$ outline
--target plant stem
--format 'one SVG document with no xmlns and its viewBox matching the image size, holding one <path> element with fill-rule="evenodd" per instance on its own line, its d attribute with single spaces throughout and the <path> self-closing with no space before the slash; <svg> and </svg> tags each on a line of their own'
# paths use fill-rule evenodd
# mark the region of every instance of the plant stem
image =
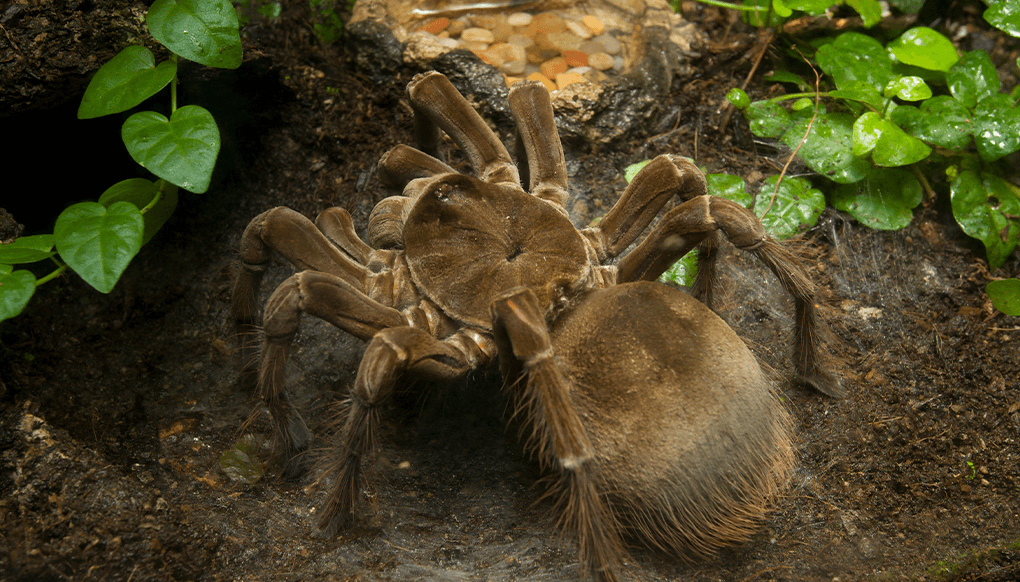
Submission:
<svg viewBox="0 0 1020 582">
<path fill-rule="evenodd" d="M 161 199 L 167 187 L 167 183 L 166 180 L 160 179 L 157 183 L 157 193 L 149 203 L 144 207 L 140 209 L 140 213 L 144 215 L 148 211 L 152 209 Z"/>
<path fill-rule="evenodd" d="M 41 278 L 36 280 L 36 287 L 37 287 L 55 278 L 60 275 L 67 270 L 67 265 L 62 263 L 59 267 L 49 274 Z"/>
<path fill-rule="evenodd" d="M 717 7 L 741 11 L 754 12 L 758 11 L 763 7 L 738 5 L 720 1 L 718 0 L 696 0 L 700 3 Z"/>
<path fill-rule="evenodd" d="M 171 82 L 171 115 L 176 111 L 177 107 L 177 91 L 178 77 L 176 72 Z M 175 64 L 179 66 L 179 59 L 177 53 L 171 53 L 171 58 Z"/>
</svg>

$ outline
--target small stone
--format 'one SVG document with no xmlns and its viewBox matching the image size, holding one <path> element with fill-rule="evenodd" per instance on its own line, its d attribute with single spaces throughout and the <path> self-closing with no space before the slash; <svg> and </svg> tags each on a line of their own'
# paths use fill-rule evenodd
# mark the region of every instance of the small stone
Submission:
<svg viewBox="0 0 1020 582">
<path fill-rule="evenodd" d="M 504 63 L 504 60 L 498 50 L 494 50 L 491 48 L 474 52 L 483 62 L 497 68 L 501 67 Z"/>
<path fill-rule="evenodd" d="M 604 52 L 613 55 L 619 54 L 621 50 L 621 43 L 615 38 L 608 34 L 603 34 L 598 36 L 594 39 L 602 45 Z"/>
<path fill-rule="evenodd" d="M 600 71 L 595 69 L 591 69 L 586 73 L 584 73 L 585 78 L 589 81 L 595 83 L 606 81 L 608 79 L 607 75 Z"/>
<path fill-rule="evenodd" d="M 565 73 L 568 68 L 566 61 L 561 57 L 556 57 L 543 63 L 540 67 L 541 73 L 546 77 L 550 79 L 556 78 L 556 76 L 562 73 Z"/>
<path fill-rule="evenodd" d="M 511 13 L 507 18 L 507 22 L 510 26 L 519 27 L 527 27 L 532 21 L 533 17 L 531 14 L 522 12 Z"/>
<path fill-rule="evenodd" d="M 603 52 L 598 52 L 593 54 L 588 55 L 587 64 L 600 71 L 604 71 L 613 68 L 615 60 L 612 56 Z"/>
<path fill-rule="evenodd" d="M 577 66 L 567 70 L 568 73 L 575 73 L 580 75 L 585 76 L 593 70 L 590 66 Z"/>
<path fill-rule="evenodd" d="M 556 75 L 556 84 L 558 89 L 562 89 L 572 84 L 577 83 L 584 82 L 584 78 L 581 74 L 567 72 Z"/>
<path fill-rule="evenodd" d="M 500 23 L 491 29 L 494 37 L 495 42 L 506 42 L 513 32 L 513 27 L 506 23 Z"/>
<path fill-rule="evenodd" d="M 506 75 L 511 75 L 516 76 L 523 75 L 526 69 L 527 60 L 522 59 L 521 60 L 507 61 L 500 67 L 499 66 L 500 71 Z"/>
<path fill-rule="evenodd" d="M 474 27 L 483 28 L 490 30 L 495 29 L 498 25 L 506 23 L 506 17 L 501 14 L 480 14 L 467 17 Z"/>
<path fill-rule="evenodd" d="M 536 15 L 528 26 L 528 28 L 534 28 L 535 33 L 554 33 L 564 31 L 566 27 L 565 21 L 560 17 L 554 13 L 550 12 L 546 12 Z"/>
<path fill-rule="evenodd" d="M 514 84 L 523 80 L 521 77 L 511 76 L 506 76 L 505 79 L 507 88 L 511 88 Z"/>
<path fill-rule="evenodd" d="M 569 31 L 564 31 L 557 33 L 548 33 L 548 39 L 552 44 L 552 45 L 560 51 L 576 51 L 580 47 L 582 40 L 581 38 Z"/>
<path fill-rule="evenodd" d="M 552 49 L 543 49 L 536 44 L 526 48 L 527 57 L 529 62 L 537 65 L 557 56 L 559 51 Z"/>
<path fill-rule="evenodd" d="M 463 48 L 474 52 L 487 50 L 489 46 L 487 43 L 481 42 L 464 42 L 462 39 L 459 43 L 459 48 Z"/>
<path fill-rule="evenodd" d="M 458 36 L 459 35 L 470 26 L 470 25 L 466 18 L 462 17 L 456 19 L 451 22 L 448 29 L 452 37 L 453 36 Z"/>
<path fill-rule="evenodd" d="M 569 67 L 582 67 L 588 65 L 588 55 L 582 52 L 574 50 L 564 50 L 561 55 Z"/>
<path fill-rule="evenodd" d="M 591 15 L 587 15 L 582 18 L 582 23 L 586 26 L 592 31 L 594 35 L 601 35 L 605 30 L 603 23 L 597 18 Z"/>
<path fill-rule="evenodd" d="M 520 34 L 511 34 L 506 41 L 509 45 L 510 44 L 526 48 L 534 44 L 534 40 L 527 36 Z"/>
<path fill-rule="evenodd" d="M 420 28 L 419 30 L 435 35 L 446 29 L 450 24 L 450 18 L 441 17 L 431 21 Z"/>
<path fill-rule="evenodd" d="M 458 48 L 460 43 L 457 39 L 447 37 L 445 38 L 440 38 L 438 42 L 443 46 L 450 49 L 454 49 Z"/>
<path fill-rule="evenodd" d="M 577 49 L 590 55 L 601 52 L 605 52 L 605 48 L 602 43 L 594 39 L 583 42 Z"/>
<path fill-rule="evenodd" d="M 522 63 L 526 63 L 527 57 L 526 50 L 522 47 L 516 45 L 501 43 L 496 43 L 489 48 L 498 50 L 502 58 L 505 62 L 516 61 L 521 61 Z"/>
<path fill-rule="evenodd" d="M 466 43 L 474 43 L 474 42 L 490 44 L 494 42 L 495 40 L 494 34 L 489 30 L 481 28 L 466 28 L 461 34 L 461 40 Z"/>
<path fill-rule="evenodd" d="M 579 37 L 586 40 L 595 35 L 591 29 L 582 23 L 574 21 L 566 21 L 566 25 L 568 30 Z"/>
<path fill-rule="evenodd" d="M 551 92 L 556 90 L 556 86 L 551 80 L 541 73 L 533 73 L 527 76 L 528 81 L 529 80 L 540 82 Z"/>
</svg>

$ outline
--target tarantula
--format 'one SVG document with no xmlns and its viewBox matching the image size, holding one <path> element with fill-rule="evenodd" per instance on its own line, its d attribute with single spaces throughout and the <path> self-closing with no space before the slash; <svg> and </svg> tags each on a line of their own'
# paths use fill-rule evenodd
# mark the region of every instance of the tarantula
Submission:
<svg viewBox="0 0 1020 582">
<path fill-rule="evenodd" d="M 303 471 L 298 455 L 309 446 L 309 431 L 286 395 L 283 369 L 302 313 L 321 318 L 368 343 L 348 398 L 328 498 L 317 527 L 330 536 L 350 523 L 359 497 L 362 458 L 371 448 L 380 406 L 406 377 L 453 381 L 497 359 L 527 430 L 526 444 L 550 476 L 551 492 L 560 501 L 561 525 L 577 539 L 581 561 L 597 580 L 616 580 L 629 538 L 680 556 L 707 552 L 748 538 L 795 465 L 788 416 L 745 344 L 710 308 L 720 236 L 764 261 L 796 302 L 795 366 L 804 380 L 826 394 L 841 395 L 840 383 L 816 363 L 814 287 L 796 257 L 768 236 L 753 213 L 728 200 L 706 195 L 706 178 L 693 164 L 678 156 L 660 155 L 638 173 L 614 207 L 596 226 L 576 230 L 564 209 L 568 191 L 565 165 L 548 92 L 540 83 L 520 82 L 509 91 L 519 164 L 445 76 L 432 72 L 416 76 L 408 86 L 419 148 L 396 146 L 378 162 L 382 183 L 403 187 L 403 194 L 380 201 L 369 218 L 368 245 L 357 236 L 350 214 L 336 207 L 323 211 L 314 222 L 285 207 L 268 210 L 249 223 L 241 242 L 242 269 L 234 287 L 230 316 L 241 331 L 256 326 L 258 287 L 274 250 L 300 269 L 278 287 L 266 303 L 257 384 L 275 429 L 275 445 L 289 475 Z M 654 281 L 670 265 L 696 246 L 701 249 L 694 297 Z M 436 158 L 441 129 L 464 151 L 477 177 L 460 174 Z M 680 200 L 636 247 L 624 254 L 673 196 Z"/>
</svg>

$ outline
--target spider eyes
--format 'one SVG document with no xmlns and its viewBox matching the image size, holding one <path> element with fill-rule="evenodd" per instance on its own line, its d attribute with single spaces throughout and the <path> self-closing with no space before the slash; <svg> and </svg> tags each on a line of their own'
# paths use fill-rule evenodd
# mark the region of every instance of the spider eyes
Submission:
<svg viewBox="0 0 1020 582">
<path fill-rule="evenodd" d="M 434 192 L 436 199 L 442 201 L 448 198 L 450 194 L 453 190 L 452 186 L 448 184 L 440 184 Z"/>
</svg>

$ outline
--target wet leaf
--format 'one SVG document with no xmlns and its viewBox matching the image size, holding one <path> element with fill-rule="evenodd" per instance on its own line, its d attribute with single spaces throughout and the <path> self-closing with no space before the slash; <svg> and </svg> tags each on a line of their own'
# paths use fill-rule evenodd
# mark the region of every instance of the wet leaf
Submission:
<svg viewBox="0 0 1020 582">
<path fill-rule="evenodd" d="M 834 42 L 821 46 L 816 53 L 817 62 L 822 69 L 833 78 L 838 89 L 848 88 L 855 82 L 868 84 L 880 90 L 886 86 L 893 77 L 891 60 L 885 50 L 877 40 L 859 33 L 850 32 L 840 35 Z"/>
<path fill-rule="evenodd" d="M 36 278 L 32 273 L 26 270 L 19 270 L 4 274 L 0 274 L 0 322 L 15 317 L 21 313 L 34 293 L 36 286 Z"/>
<path fill-rule="evenodd" d="M 904 170 L 880 168 L 876 168 L 869 171 L 865 179 L 854 184 L 840 186 L 833 191 L 831 200 L 834 207 L 850 214 L 862 224 L 876 230 L 896 230 L 906 227 L 913 218 L 912 209 L 919 205 L 923 199 L 923 191 L 921 185 L 912 174 Z"/>
<path fill-rule="evenodd" d="M 729 174 L 708 174 L 706 177 L 708 186 L 707 188 L 708 194 L 728 199 L 737 203 L 750 209 L 753 199 L 751 195 L 747 190 L 745 181 L 740 176 Z"/>
<path fill-rule="evenodd" d="M 872 112 L 867 112 L 859 117 L 853 124 L 852 143 L 852 154 L 855 156 L 865 156 L 873 150 L 877 144 L 887 123 L 878 113 Z"/>
<path fill-rule="evenodd" d="M 979 101 L 987 97 L 998 94 L 1001 89 L 1001 83 L 997 71 L 988 54 L 984 51 L 971 51 L 964 54 L 962 58 L 947 72 L 946 81 L 953 96 L 963 105 L 969 109 L 973 109 Z"/>
<path fill-rule="evenodd" d="M 795 84 L 798 88 L 805 91 L 809 89 L 810 85 L 800 76 L 788 71 L 782 70 L 777 70 L 763 76 L 763 80 L 768 82 L 787 83 Z"/>
<path fill-rule="evenodd" d="M 154 55 L 144 46 L 130 46 L 125 48 L 99 69 L 88 85 L 77 113 L 78 119 L 88 119 L 126 111 L 138 105 L 161 90 L 172 81 L 176 74 L 177 66 L 174 61 L 165 61 L 156 66 Z"/>
<path fill-rule="evenodd" d="M 973 125 L 971 113 L 958 101 L 951 96 L 941 95 L 924 101 L 919 108 L 911 106 L 900 106 L 891 115 L 892 120 L 914 136 L 929 143 L 949 149 L 963 150 L 970 141 Z"/>
<path fill-rule="evenodd" d="M 802 178 L 785 178 L 780 184 L 777 192 L 776 188 L 777 176 L 769 176 L 764 182 L 756 200 L 753 211 L 761 220 L 767 232 L 776 238 L 787 238 L 800 232 L 802 228 L 808 228 L 815 225 L 825 206 L 824 196 L 819 190 L 811 188 L 810 182 Z"/>
<path fill-rule="evenodd" d="M 125 123 L 122 129 L 122 138 L 130 154 L 135 161 L 158 176 L 191 192 L 203 194 L 207 189 L 220 147 L 220 138 L 217 126 L 211 114 L 201 106 L 189 105 L 175 111 L 170 120 L 157 112 L 142 112 L 132 115 Z"/>
<path fill-rule="evenodd" d="M 1020 6 L 1013 0 L 1002 0 L 996 3 L 992 3 L 986 10 L 983 15 L 985 20 L 994 26 L 1004 31 L 1011 36 L 1020 38 Z"/>
<path fill-rule="evenodd" d="M 777 138 L 781 136 L 789 126 L 791 121 L 790 113 L 778 103 L 770 101 L 755 101 L 744 111 L 748 118 L 751 132 L 758 137 Z"/>
<path fill-rule="evenodd" d="M 0 245 L 0 264 L 10 265 L 30 263 L 46 259 L 56 254 L 52 251 L 54 244 L 54 235 L 45 234 L 20 237 L 10 243 Z"/>
<path fill-rule="evenodd" d="M 797 155 L 813 170 L 834 181 L 841 183 L 853 183 L 863 178 L 865 170 L 869 165 L 867 161 L 852 154 L 852 137 L 853 117 L 843 113 L 829 113 L 817 117 L 813 123 L 806 117 L 797 120 L 782 137 L 781 141 L 792 149 L 797 149 Z"/>
<path fill-rule="evenodd" d="M 732 88 L 727 92 L 726 96 L 730 103 L 739 110 L 746 109 L 750 104 L 750 99 L 745 90 L 738 88 Z"/>
<path fill-rule="evenodd" d="M 643 160 L 643 161 L 632 164 L 625 168 L 624 176 L 627 183 L 629 184 L 637 174 L 642 169 L 652 161 L 650 160 Z"/>
<path fill-rule="evenodd" d="M 950 184 L 951 202 L 954 217 L 966 234 L 982 241 L 986 249 L 989 264 L 993 270 L 1001 266 L 1016 247 L 1020 236 L 1020 197 L 1017 193 L 1016 188 L 1000 177 L 990 173 L 967 169 L 960 172 Z"/>
<path fill-rule="evenodd" d="M 233 69 L 238 67 L 242 60 L 242 47 L 239 34 L 236 10 L 228 0 L 156 0 L 149 9 L 146 16 L 146 24 L 154 38 L 175 53 L 185 58 L 210 67 Z"/>
<path fill-rule="evenodd" d="M 177 186 L 170 184 L 163 180 L 154 182 L 141 178 L 135 178 L 119 182 L 106 190 L 99 198 L 99 203 L 107 207 L 118 201 L 126 201 L 132 203 L 140 210 L 144 209 L 157 195 L 161 186 L 165 190 L 157 203 L 143 214 L 143 218 L 145 226 L 142 244 L 146 244 L 171 216 L 178 202 Z"/>
<path fill-rule="evenodd" d="M 959 59 L 955 48 L 949 39 L 929 27 L 917 27 L 907 31 L 902 35 L 887 45 L 887 50 L 898 62 L 930 70 L 947 72 Z"/>
<path fill-rule="evenodd" d="M 865 27 L 869 28 L 879 22 L 882 16 L 882 8 L 880 3 L 876 0 L 846 0 L 846 4 L 850 6 L 860 14 L 862 18 Z"/>
<path fill-rule="evenodd" d="M 833 2 L 830 0 L 787 0 L 786 4 L 790 9 L 802 11 L 808 14 L 816 16 L 824 14 L 831 7 Z"/>
<path fill-rule="evenodd" d="M 997 310 L 1011 316 L 1020 316 L 1020 279 L 1001 279 L 1003 280 L 992 281 L 986 285 L 986 292 Z"/>
<path fill-rule="evenodd" d="M 1020 111 L 1013 102 L 1012 98 L 1005 94 L 999 93 L 984 98 L 977 105 L 974 111 L 974 124 L 973 133 L 978 152 L 984 161 L 993 161 L 1020 149 Z"/>
<path fill-rule="evenodd" d="M 140 249 L 144 228 L 144 222 L 137 208 L 129 202 L 117 202 L 107 208 L 96 202 L 84 202 L 73 205 L 64 210 L 57 219 L 54 231 L 56 247 L 62 259 L 87 282 L 101 292 L 108 293 L 114 286 L 127 266 Z"/>
<path fill-rule="evenodd" d="M 662 282 L 670 282 L 682 286 L 691 286 L 697 271 L 698 252 L 693 250 L 679 260 L 660 275 L 659 280 Z"/>
<path fill-rule="evenodd" d="M 872 160 L 876 165 L 886 167 L 894 167 L 912 164 L 927 158 L 931 153 L 931 148 L 916 138 L 906 133 L 897 125 L 884 119 L 884 127 L 872 154 Z"/>
<path fill-rule="evenodd" d="M 265 436 L 248 434 L 235 443 L 233 447 L 222 453 L 219 462 L 221 468 L 232 481 L 238 481 L 247 485 L 252 485 L 259 481 L 265 474 L 258 458 L 258 452 L 266 442 Z"/>
<path fill-rule="evenodd" d="M 876 111 L 883 109 L 885 101 L 878 89 L 869 83 L 854 81 L 847 81 L 841 89 L 834 90 L 829 92 L 829 96 L 833 97 L 858 101 L 866 104 Z"/>
<path fill-rule="evenodd" d="M 930 88 L 921 77 L 913 76 L 904 76 L 891 81 L 886 87 L 884 93 L 887 96 L 896 96 L 907 101 L 920 101 L 931 97 L 932 93 Z"/>
</svg>

